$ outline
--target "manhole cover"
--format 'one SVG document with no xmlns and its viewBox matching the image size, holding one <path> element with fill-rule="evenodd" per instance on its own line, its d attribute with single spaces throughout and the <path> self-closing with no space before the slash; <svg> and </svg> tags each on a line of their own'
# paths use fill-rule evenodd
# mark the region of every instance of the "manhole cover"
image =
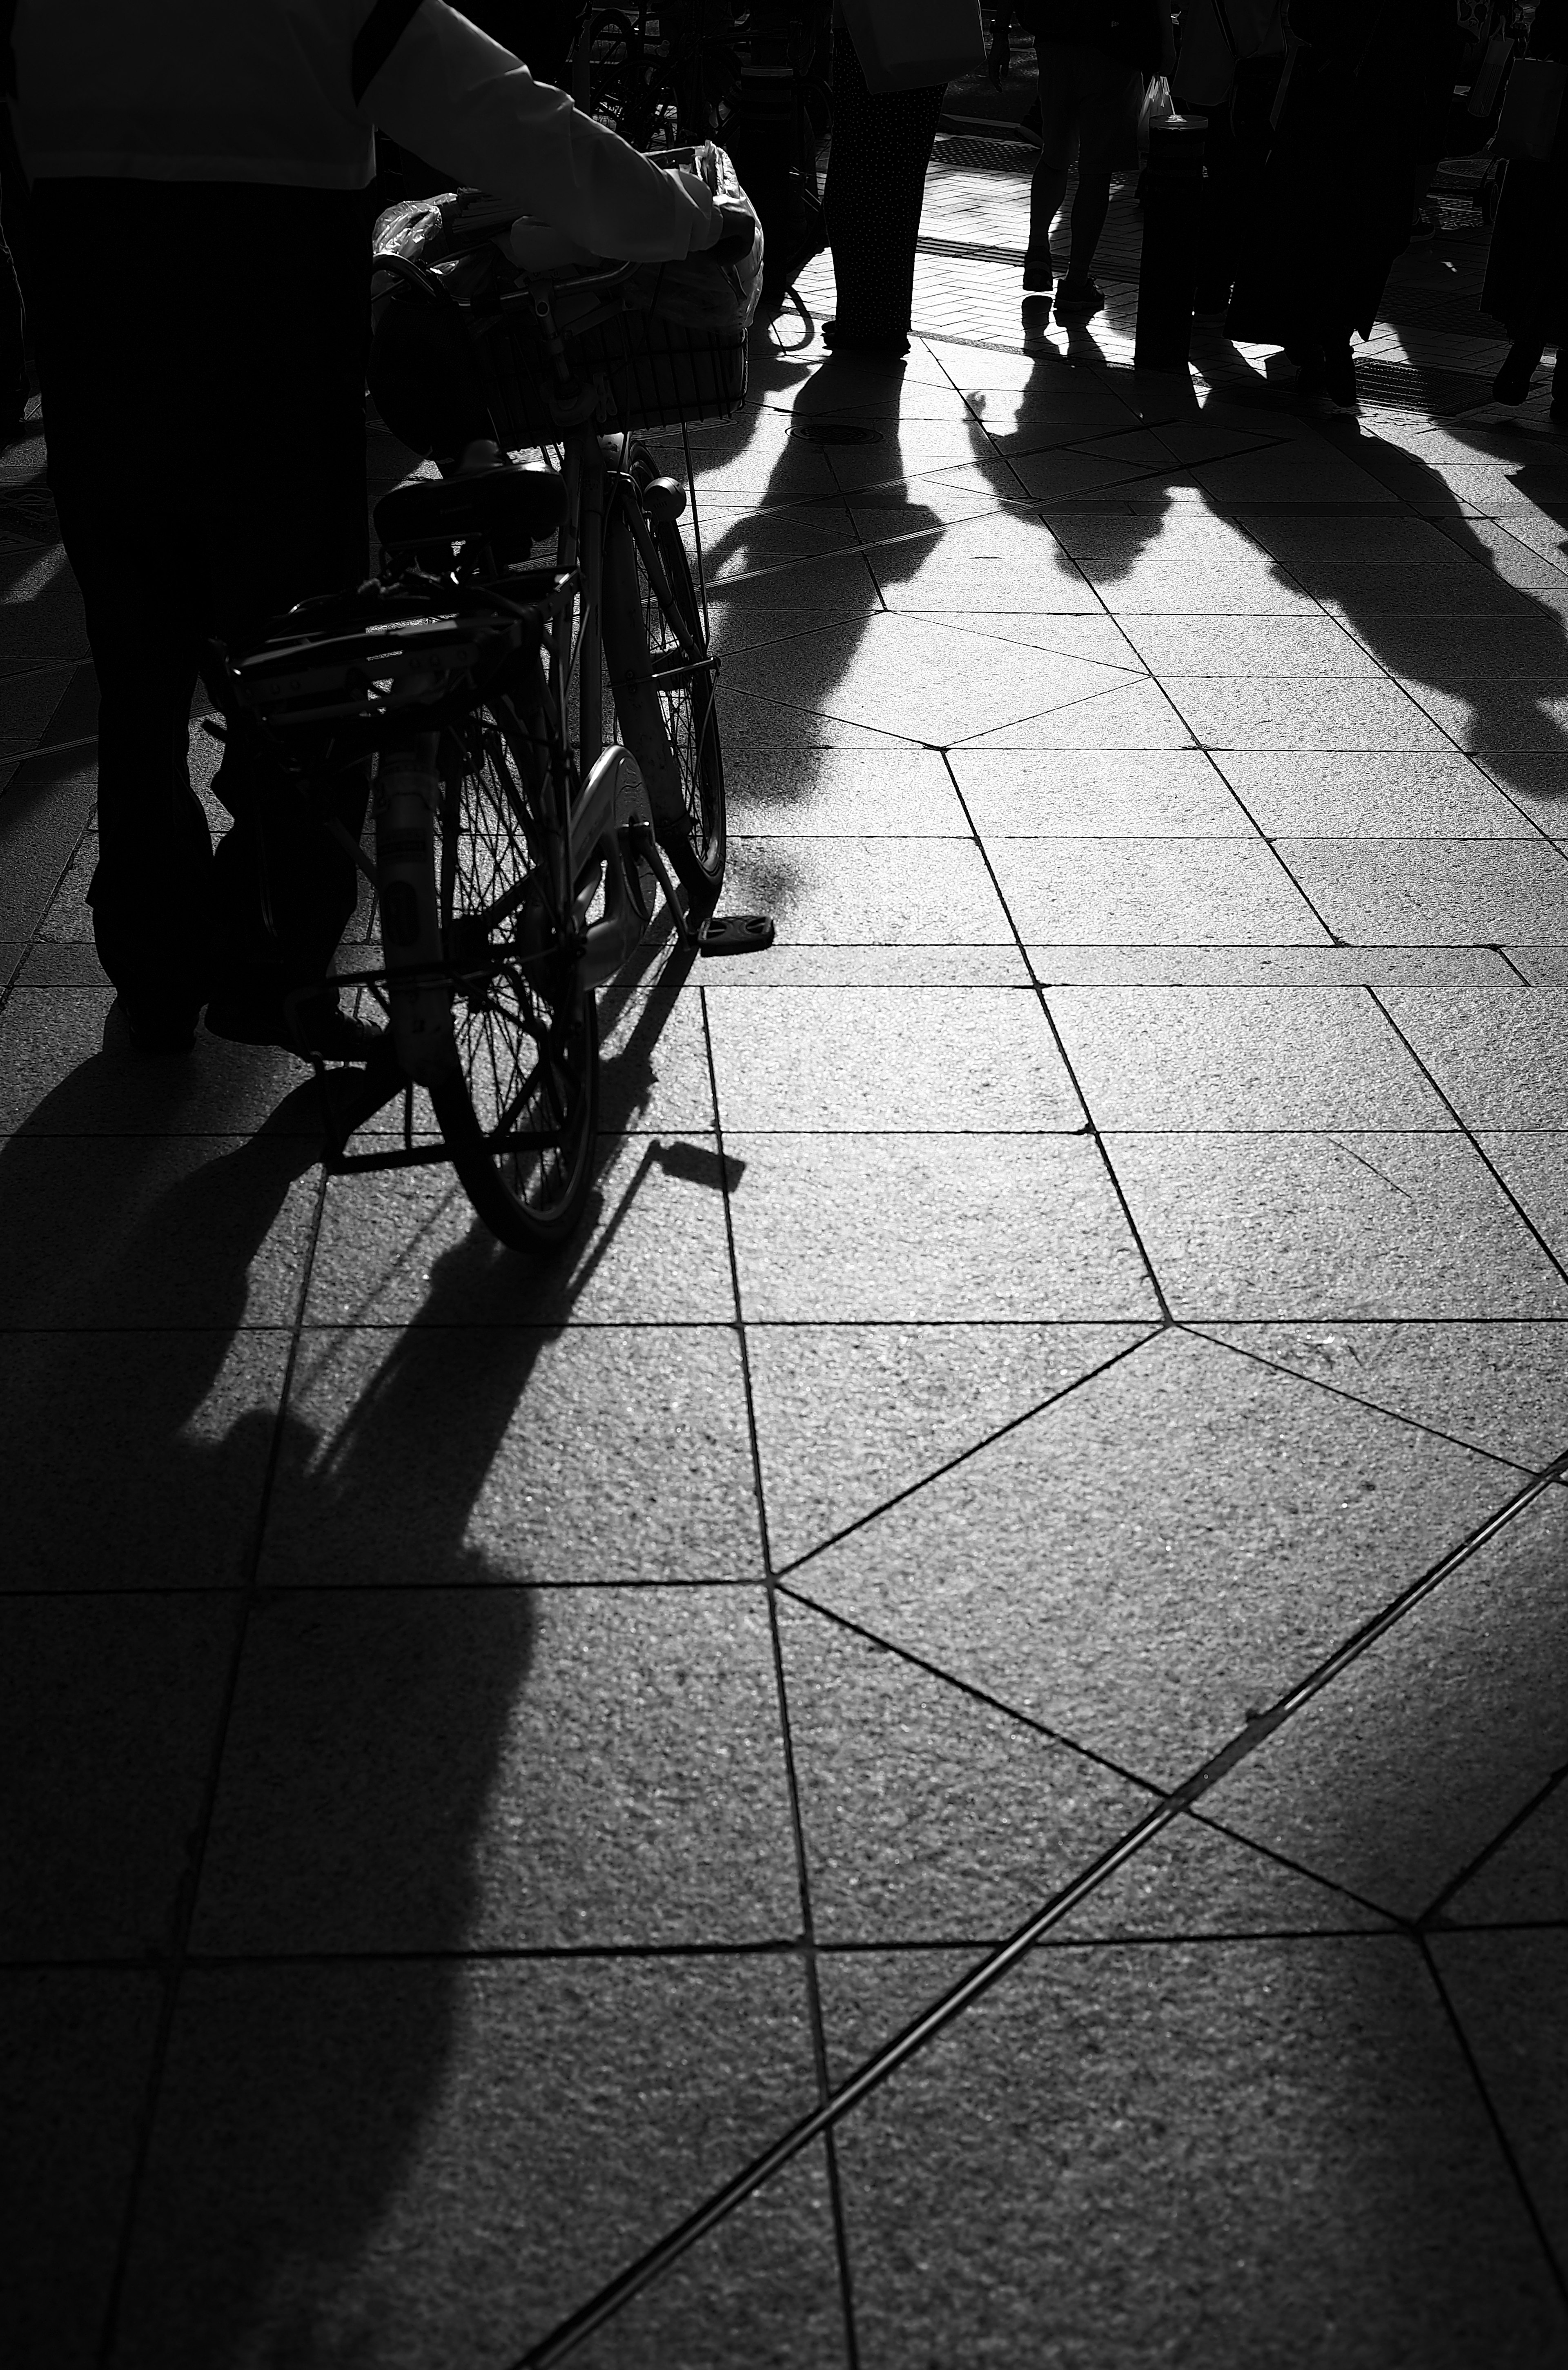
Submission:
<svg viewBox="0 0 1568 2370">
<path fill-rule="evenodd" d="M 813 417 L 794 420 L 791 432 L 806 441 L 822 445 L 870 445 L 883 442 L 882 432 L 865 423 Z"/>
</svg>

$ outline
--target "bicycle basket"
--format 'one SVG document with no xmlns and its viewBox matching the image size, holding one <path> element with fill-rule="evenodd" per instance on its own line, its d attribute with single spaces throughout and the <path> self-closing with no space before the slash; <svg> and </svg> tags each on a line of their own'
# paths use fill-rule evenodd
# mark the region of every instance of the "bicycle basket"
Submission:
<svg viewBox="0 0 1568 2370">
<path fill-rule="evenodd" d="M 656 310 L 628 310 L 575 335 L 565 332 L 567 352 L 576 375 L 594 382 L 601 394 L 595 421 L 607 431 L 652 430 L 730 418 L 743 406 L 747 387 L 748 345 L 746 331 L 698 328 L 663 318 Z M 538 351 L 529 328 L 503 316 L 471 319 L 482 377 L 499 434 L 509 448 L 548 443 L 561 432 L 548 404 Z"/>
</svg>

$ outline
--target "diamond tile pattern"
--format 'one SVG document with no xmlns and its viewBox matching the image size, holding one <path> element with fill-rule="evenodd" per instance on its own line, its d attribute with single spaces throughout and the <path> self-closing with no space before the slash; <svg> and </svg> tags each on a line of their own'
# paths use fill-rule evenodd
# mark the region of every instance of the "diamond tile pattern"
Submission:
<svg viewBox="0 0 1568 2370">
<path fill-rule="evenodd" d="M 28 2370 L 184 2370 L 219 2364 L 505 2370 L 716 2193 L 727 2210 L 571 2355 L 599 2370 L 908 2370 L 915 2364 L 1548 2370 L 1568 2356 L 1568 1767 L 1561 1466 L 1568 1443 L 1568 578 L 1546 376 L 1521 412 L 1331 411 L 1275 358 L 1199 331 L 1192 378 L 1132 371 L 1138 215 L 1119 187 L 1106 241 L 1107 309 L 1067 335 L 1019 305 L 1025 175 L 937 163 L 905 364 L 825 354 L 826 257 L 755 353 L 743 416 L 692 431 L 729 776 L 729 900 L 777 916 L 778 947 L 747 965 L 669 963 L 604 996 L 605 1115 L 594 1207 L 578 1241 L 535 1263 L 499 1251 L 444 1169 L 323 1179 L 315 1094 L 288 1058 L 202 1040 L 185 1064 L 134 1057 L 92 952 L 92 679 L 34 423 L 0 455 L 0 1226 L 1 2081 L 11 2143 L 0 2357 Z M 1371 344 L 1380 363 L 1485 380 L 1494 350 L 1441 325 L 1480 288 L 1481 235 L 1454 233 L 1402 259 Z M 800 2122 L 960 1982 L 1003 1964 L 825 2133 Z M 795 433 L 809 414 L 863 431 L 839 444 Z M 801 2143 L 757 2182 L 745 2169 L 791 2128 Z M 380 485 L 409 457 L 375 431 Z"/>
</svg>

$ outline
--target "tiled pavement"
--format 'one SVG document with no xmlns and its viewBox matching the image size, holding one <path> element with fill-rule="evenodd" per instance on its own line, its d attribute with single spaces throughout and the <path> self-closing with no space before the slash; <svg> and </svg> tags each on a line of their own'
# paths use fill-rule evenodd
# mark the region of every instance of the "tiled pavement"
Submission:
<svg viewBox="0 0 1568 2370">
<path fill-rule="evenodd" d="M 1568 965 L 1562 448 L 1542 411 L 1326 420 L 1212 339 L 1193 385 L 1130 374 L 1127 300 L 1069 342 L 1019 315 L 1016 276 L 923 259 L 918 342 L 903 372 L 827 362 L 799 323 L 760 353 L 746 418 L 698 436 L 731 775 L 733 901 L 776 912 L 777 951 L 613 1009 L 604 1168 L 594 1228 L 559 1271 L 498 1254 L 443 1179 L 321 1181 L 309 1098 L 288 1062 L 203 1041 L 188 1069 L 143 1068 L 109 1022 L 82 907 L 93 777 L 78 612 L 35 497 L 38 442 L 6 455 L 0 650 L 17 770 L 5 794 L 4 1224 L 4 2092 L 10 2128 L 0 2353 L 17 2364 L 498 2366 L 513 2362 L 1045 1904 L 1074 1904 L 998 1986 L 594 2337 L 576 2359 L 659 2370 L 1287 2364 L 1547 2369 L 1568 2351 L 1568 1805 L 1562 1495 L 1550 1486 L 1278 1727 L 1257 1720 L 1512 1502 L 1568 1445 L 1568 1101 L 1558 1072 Z M 957 244 L 965 206 L 1010 246 L 1001 179 L 934 174 L 928 231 Z M 1483 372 L 1490 354 L 1416 350 L 1386 335 L 1389 357 Z M 1132 1831 L 1147 1837 L 1102 1883 L 1074 1883 Z M 968 284 L 960 344 L 937 270 Z M 1206 1792 L 1171 1792 L 1239 1739 Z"/>
</svg>

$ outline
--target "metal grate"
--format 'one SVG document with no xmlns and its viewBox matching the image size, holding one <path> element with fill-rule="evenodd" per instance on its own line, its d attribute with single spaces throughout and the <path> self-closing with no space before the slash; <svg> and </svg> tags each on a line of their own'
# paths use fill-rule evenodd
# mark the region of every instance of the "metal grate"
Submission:
<svg viewBox="0 0 1568 2370">
<path fill-rule="evenodd" d="M 1452 415 L 1493 401 L 1491 379 L 1479 374 L 1399 363 L 1357 356 L 1355 364 L 1358 392 L 1362 401 L 1375 406 L 1421 411 L 1436 416 Z"/>
<path fill-rule="evenodd" d="M 960 135 L 937 139 L 930 160 L 934 166 L 959 168 L 1031 173 L 1041 152 L 1037 144 L 1018 140 L 997 140 Z"/>
</svg>

